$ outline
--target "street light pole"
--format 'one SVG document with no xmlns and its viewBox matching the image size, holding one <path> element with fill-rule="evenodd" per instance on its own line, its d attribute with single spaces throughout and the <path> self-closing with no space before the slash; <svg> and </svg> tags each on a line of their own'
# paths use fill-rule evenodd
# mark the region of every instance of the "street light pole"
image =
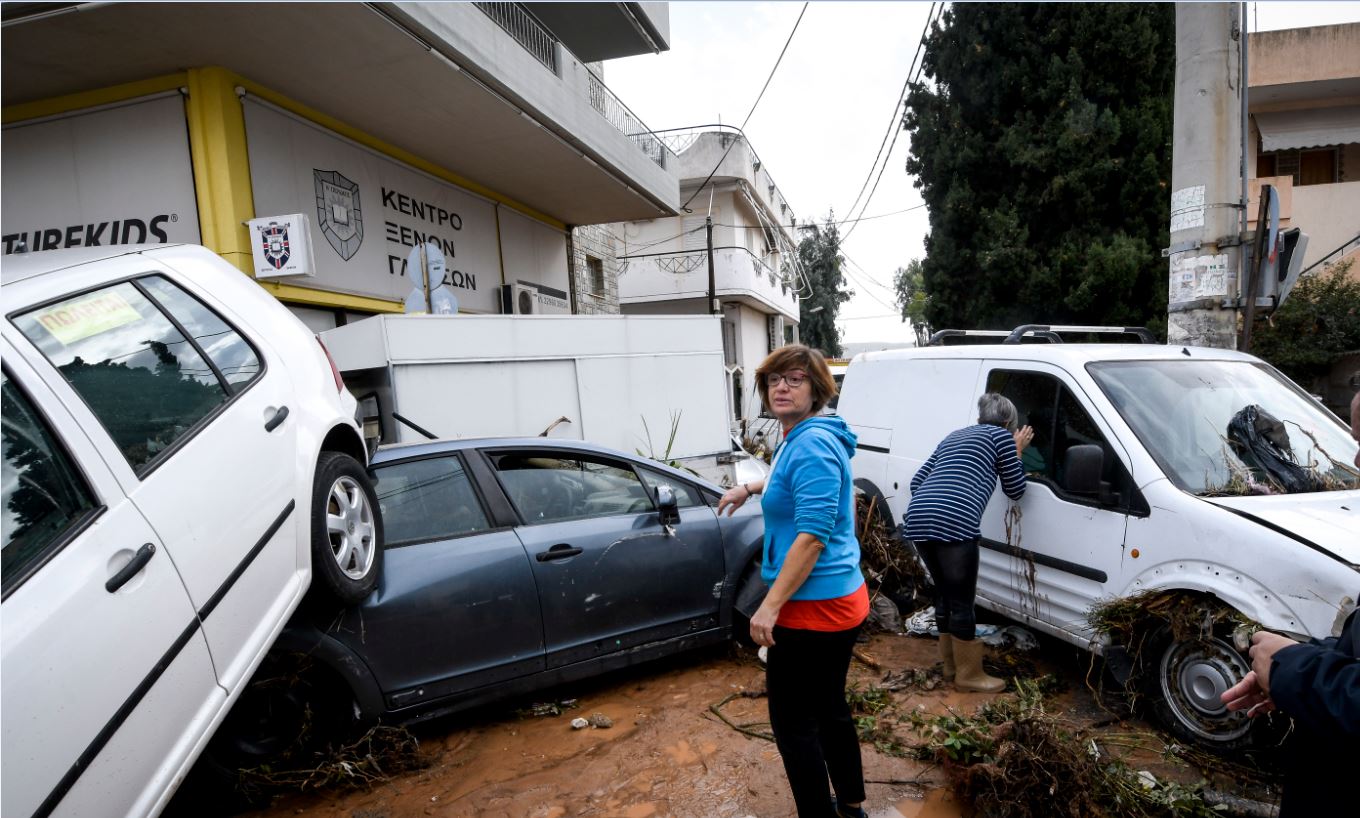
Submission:
<svg viewBox="0 0 1360 818">
<path fill-rule="evenodd" d="M 721 310 L 717 302 L 715 280 L 713 233 L 713 223 L 711 215 L 706 217 L 707 264 L 708 272 L 708 291 L 709 311 L 713 314 L 720 314 Z"/>
</svg>

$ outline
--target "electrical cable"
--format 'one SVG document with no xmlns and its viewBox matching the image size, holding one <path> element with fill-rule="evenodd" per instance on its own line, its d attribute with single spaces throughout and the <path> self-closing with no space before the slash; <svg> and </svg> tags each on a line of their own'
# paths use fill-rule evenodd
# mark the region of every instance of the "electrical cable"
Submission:
<svg viewBox="0 0 1360 818">
<path fill-rule="evenodd" d="M 808 4 L 805 2 L 795 23 L 772 69 L 756 99 L 739 129 L 743 134 L 745 128 L 773 78 L 805 14 Z M 680 207 L 683 212 L 687 207 L 714 176 L 725 160 L 732 147 L 736 142 L 735 137 L 722 155 L 712 171 L 708 175 L 703 182 Z"/>
<path fill-rule="evenodd" d="M 829 223 L 838 226 L 863 221 L 885 218 L 917 210 L 927 206 L 923 203 L 900 210 L 871 216 L 862 216 L 858 218 L 838 220 Z M 714 227 L 725 227 L 735 229 L 758 229 L 753 225 L 736 225 L 721 223 L 715 223 Z M 774 225 L 774 226 L 793 229 L 808 226 L 807 224 L 780 224 Z"/>
<path fill-rule="evenodd" d="M 893 110 L 888 128 L 885 133 L 869 171 L 853 203 L 845 212 L 853 213 L 867 188 L 882 155 L 883 148 L 887 144 L 895 126 L 900 127 L 900 119 L 897 112 L 904 104 L 911 82 L 912 72 L 915 60 L 909 68 L 903 86 Z M 936 3 L 932 3 L 927 16 L 928 23 L 934 12 Z"/>
<path fill-rule="evenodd" d="M 898 136 L 905 129 L 899 126 L 893 133 L 892 140 L 869 195 L 865 200 L 861 209 L 861 214 L 866 210 L 874 195 L 891 156 Z M 933 21 L 928 15 L 928 18 L 919 41 L 917 51 L 912 63 L 912 69 L 909 74 L 915 73 L 909 82 L 916 82 L 919 78 L 920 72 L 923 68 L 924 62 L 917 63 L 923 51 Z M 858 223 L 851 226 L 842 237 L 842 241 L 846 240 L 853 232 Z M 944 8 L 941 4 L 936 19 L 943 14 Z M 932 4 L 932 11 L 936 8 Z"/>
</svg>

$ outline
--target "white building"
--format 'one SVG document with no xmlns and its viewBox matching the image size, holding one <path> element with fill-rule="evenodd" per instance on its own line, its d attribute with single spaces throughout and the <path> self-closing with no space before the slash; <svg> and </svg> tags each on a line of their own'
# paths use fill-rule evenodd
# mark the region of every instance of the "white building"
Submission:
<svg viewBox="0 0 1360 818">
<path fill-rule="evenodd" d="M 4 4 L 0 78 L 3 100 L 3 252 L 166 241 L 204 244 L 246 272 L 251 270 L 251 218 L 300 213 L 308 215 L 316 273 L 259 282 L 319 331 L 362 315 L 399 311 L 413 284 L 404 267 L 412 246 L 434 239 L 447 257 L 447 282 L 463 313 L 498 313 L 507 305 L 548 312 L 597 312 L 613 286 L 586 266 L 600 242 L 592 235 L 575 248 L 575 227 L 676 215 L 679 192 L 675 156 L 612 94 L 591 66 L 602 60 L 668 49 L 669 25 L 666 3 L 11 3 Z"/>
<path fill-rule="evenodd" d="M 798 269 L 794 229 L 795 217 L 768 170 L 740 131 L 733 127 L 708 126 L 657 133 L 678 157 L 681 204 L 692 198 L 685 214 L 632 221 L 616 226 L 619 304 L 623 314 L 702 314 L 719 310 L 723 317 L 723 339 L 732 419 L 740 431 L 747 431 L 762 409 L 754 385 L 754 371 L 770 351 L 798 339 L 800 295 L 807 295 L 806 284 Z M 712 283 L 709 274 L 709 245 L 707 219 L 712 219 Z"/>
</svg>

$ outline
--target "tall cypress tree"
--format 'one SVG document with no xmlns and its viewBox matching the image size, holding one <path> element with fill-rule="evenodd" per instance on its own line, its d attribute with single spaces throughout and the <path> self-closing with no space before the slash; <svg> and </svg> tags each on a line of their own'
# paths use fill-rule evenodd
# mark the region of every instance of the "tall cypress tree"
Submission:
<svg viewBox="0 0 1360 818">
<path fill-rule="evenodd" d="M 1003 329 L 1023 323 L 1136 324 L 1164 332 L 1168 281 L 1167 264 L 1159 252 L 1168 242 L 1175 42 L 1173 4 L 953 3 L 929 36 L 922 67 L 931 81 L 912 85 L 903 124 L 912 137 L 907 167 L 928 206 L 931 226 L 923 268 L 925 290 L 931 295 L 926 315 L 934 327 Z"/>
<path fill-rule="evenodd" d="M 844 258 L 840 253 L 840 234 L 832 214 L 827 216 L 824 225 L 811 225 L 801 240 L 797 249 L 800 264 L 810 290 L 801 296 L 799 333 L 801 342 L 810 347 L 819 349 L 828 357 L 839 357 L 842 353 L 839 331 L 835 324 L 840 306 L 855 294 L 846 288 L 846 279 L 843 272 Z"/>
</svg>

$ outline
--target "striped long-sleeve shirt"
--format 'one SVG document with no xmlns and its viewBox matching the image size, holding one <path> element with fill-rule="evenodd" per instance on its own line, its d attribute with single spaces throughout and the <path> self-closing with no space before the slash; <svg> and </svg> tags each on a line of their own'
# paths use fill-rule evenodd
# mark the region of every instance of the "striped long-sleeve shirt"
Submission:
<svg viewBox="0 0 1360 818">
<path fill-rule="evenodd" d="M 980 518 L 1000 476 L 1003 492 L 1014 501 L 1020 499 L 1025 491 L 1026 480 L 1013 435 L 1003 427 L 987 424 L 977 424 L 953 432 L 945 438 L 912 478 L 910 503 L 904 516 L 906 537 L 913 540 L 958 541 L 973 539 L 980 535 Z"/>
</svg>

